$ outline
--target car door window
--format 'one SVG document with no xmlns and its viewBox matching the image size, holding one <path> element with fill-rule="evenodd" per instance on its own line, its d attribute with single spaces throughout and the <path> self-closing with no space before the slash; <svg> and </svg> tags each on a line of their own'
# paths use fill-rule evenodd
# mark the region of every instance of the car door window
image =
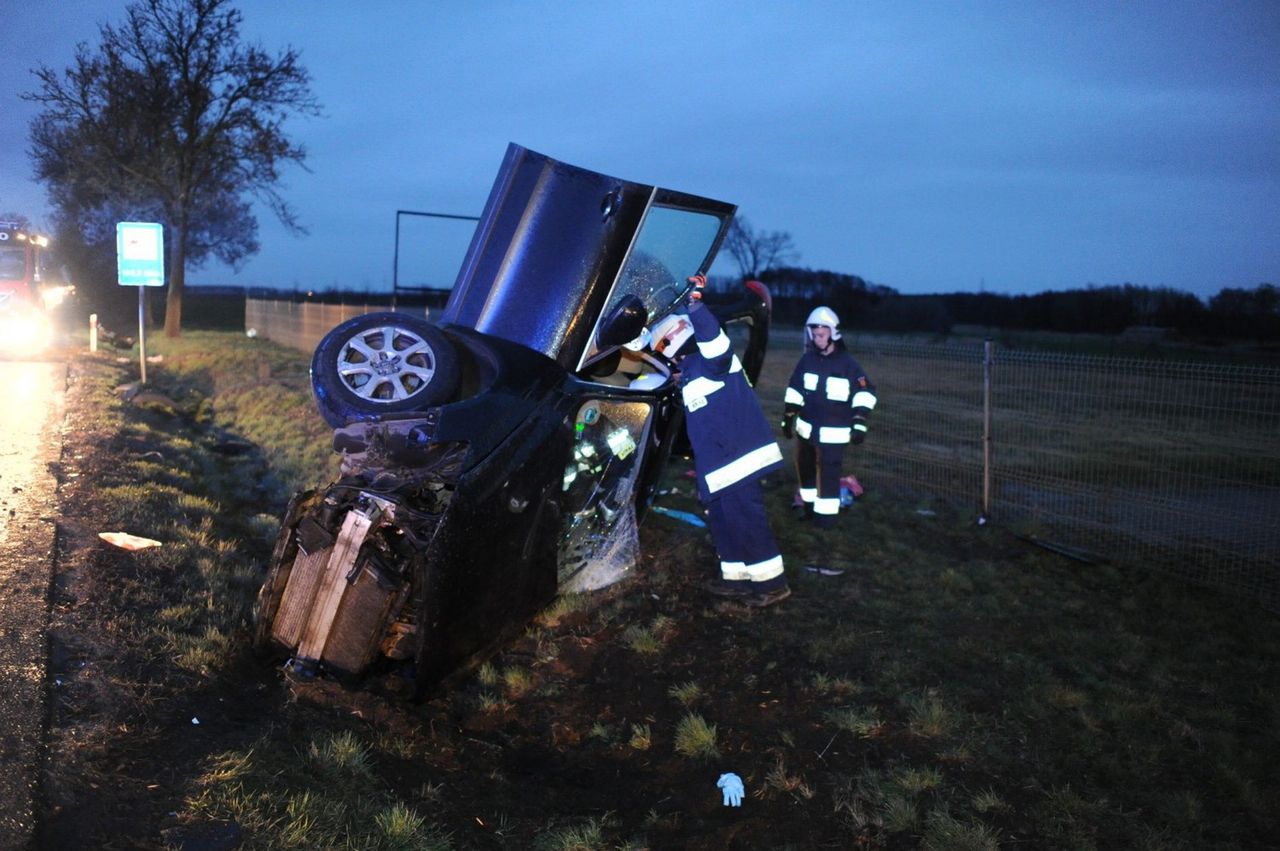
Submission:
<svg viewBox="0 0 1280 851">
<path fill-rule="evenodd" d="M 637 296 L 646 307 L 650 324 L 682 304 L 689 288 L 687 278 L 701 270 L 721 229 L 723 218 L 708 213 L 654 204 L 647 212 L 642 226 L 619 275 L 602 316 L 607 318 L 628 295 Z M 586 361 L 593 360 L 604 352 L 595 344 L 596 337 L 593 333 L 593 341 Z"/>
</svg>

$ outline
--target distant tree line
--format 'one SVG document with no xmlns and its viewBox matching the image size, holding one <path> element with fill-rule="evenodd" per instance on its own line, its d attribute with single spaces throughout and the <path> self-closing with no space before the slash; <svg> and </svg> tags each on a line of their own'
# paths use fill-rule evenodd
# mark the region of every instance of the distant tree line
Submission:
<svg viewBox="0 0 1280 851">
<path fill-rule="evenodd" d="M 1127 284 L 1023 295 L 972 293 L 908 296 L 855 275 L 788 265 L 800 256 L 789 232 L 757 229 L 739 213 L 728 230 L 723 246 L 738 266 L 742 279 L 759 279 L 770 287 L 776 322 L 802 323 L 814 306 L 824 304 L 835 310 L 845 327 L 868 330 L 948 334 L 958 325 L 1007 330 L 1118 334 L 1134 328 L 1158 329 L 1189 340 L 1235 340 L 1280 341 L 1280 293 L 1275 285 L 1265 282 L 1250 290 L 1225 288 L 1206 302 L 1189 293 L 1168 288 Z M 737 290 L 737 284 L 723 278 L 715 282 L 721 290 Z"/>
<path fill-rule="evenodd" d="M 1016 330 L 1116 334 L 1135 327 L 1160 328 L 1187 339 L 1280 341 L 1280 289 L 1266 282 L 1251 290 L 1226 288 L 1205 302 L 1192 294 L 1168 288 L 1132 285 L 1098 286 L 1028 295 L 961 292 L 921 296 L 902 295 L 890 287 L 874 284 L 858 276 L 822 270 L 784 267 L 766 270 L 759 277 L 773 293 L 775 321 L 799 324 L 818 303 L 828 305 L 838 313 L 843 325 L 854 329 L 945 334 L 960 325 Z"/>
</svg>

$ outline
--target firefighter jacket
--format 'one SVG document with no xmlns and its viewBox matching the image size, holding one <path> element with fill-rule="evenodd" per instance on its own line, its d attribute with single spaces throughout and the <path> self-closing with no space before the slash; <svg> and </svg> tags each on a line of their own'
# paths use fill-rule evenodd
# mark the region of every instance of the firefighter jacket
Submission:
<svg viewBox="0 0 1280 851">
<path fill-rule="evenodd" d="M 688 436 L 693 449 L 700 501 L 707 503 L 721 493 L 757 480 L 782 466 L 783 458 L 770 426 L 726 334 L 713 314 L 699 303 L 694 303 L 688 312 L 698 347 L 679 362 L 680 374 L 679 382 Z"/>
<path fill-rule="evenodd" d="M 840 341 L 836 341 L 834 351 L 824 356 L 810 346 L 801 358 L 792 375 L 784 396 L 785 410 L 788 415 L 796 413 L 795 434 L 802 439 L 825 445 L 860 443 L 867 430 L 867 419 L 877 400 L 874 386 L 862 368 Z"/>
</svg>

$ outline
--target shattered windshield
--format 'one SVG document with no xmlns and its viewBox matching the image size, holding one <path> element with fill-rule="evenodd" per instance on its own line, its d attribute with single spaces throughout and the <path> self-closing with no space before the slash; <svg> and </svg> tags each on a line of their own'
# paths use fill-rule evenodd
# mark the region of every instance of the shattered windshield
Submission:
<svg viewBox="0 0 1280 851">
<path fill-rule="evenodd" d="M 702 212 L 655 206 L 650 209 L 613 292 L 609 308 L 615 307 L 626 295 L 635 294 L 645 303 L 651 321 L 667 313 L 683 300 L 688 286 L 687 278 L 699 271 L 721 227 L 721 218 Z"/>
<path fill-rule="evenodd" d="M 688 277 L 702 270 L 722 226 L 722 218 L 708 213 L 654 205 L 647 213 L 640 231 L 616 282 L 608 304 L 601 316 L 608 316 L 629 295 L 636 295 L 646 307 L 649 325 L 682 304 L 689 290 Z M 587 361 L 601 353 L 594 343 Z"/>
</svg>

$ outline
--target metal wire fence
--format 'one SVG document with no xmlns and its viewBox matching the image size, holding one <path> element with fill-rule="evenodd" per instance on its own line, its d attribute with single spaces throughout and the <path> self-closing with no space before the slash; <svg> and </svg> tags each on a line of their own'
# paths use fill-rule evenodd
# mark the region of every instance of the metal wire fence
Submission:
<svg viewBox="0 0 1280 851">
<path fill-rule="evenodd" d="M 1250 598 L 1276 612 L 1280 605 L 1280 368 L 1088 356 L 1002 349 L 990 344 L 936 345 L 862 339 L 853 343 L 860 361 L 877 382 L 881 403 L 875 412 L 874 439 L 859 456 L 859 474 L 882 479 L 884 489 L 948 497 L 1042 545 L 1074 558 L 1137 564 Z"/>
<path fill-rule="evenodd" d="M 326 333 L 345 320 L 368 313 L 392 309 L 386 305 L 359 302 L 345 303 L 302 302 L 282 300 L 247 298 L 245 309 L 245 323 L 246 331 L 289 347 L 311 352 Z M 426 314 L 422 306 L 398 308 L 403 312 L 421 317 Z"/>
<path fill-rule="evenodd" d="M 1000 348 L 991 344 L 928 344 L 864 335 L 847 341 L 877 385 L 880 399 L 867 445 L 856 453 L 857 475 L 879 490 L 922 499 L 944 498 L 1048 548 L 1074 558 L 1140 565 L 1251 599 L 1280 613 L 1280 368 L 1077 355 Z M 326 331 L 347 318 L 385 306 L 297 304 L 250 299 L 246 311 L 246 327 L 282 344 L 310 352 Z M 772 384 L 784 385 L 796 353 L 784 331 L 760 381 L 763 395 Z M 781 403 L 766 398 L 766 409 Z"/>
</svg>

